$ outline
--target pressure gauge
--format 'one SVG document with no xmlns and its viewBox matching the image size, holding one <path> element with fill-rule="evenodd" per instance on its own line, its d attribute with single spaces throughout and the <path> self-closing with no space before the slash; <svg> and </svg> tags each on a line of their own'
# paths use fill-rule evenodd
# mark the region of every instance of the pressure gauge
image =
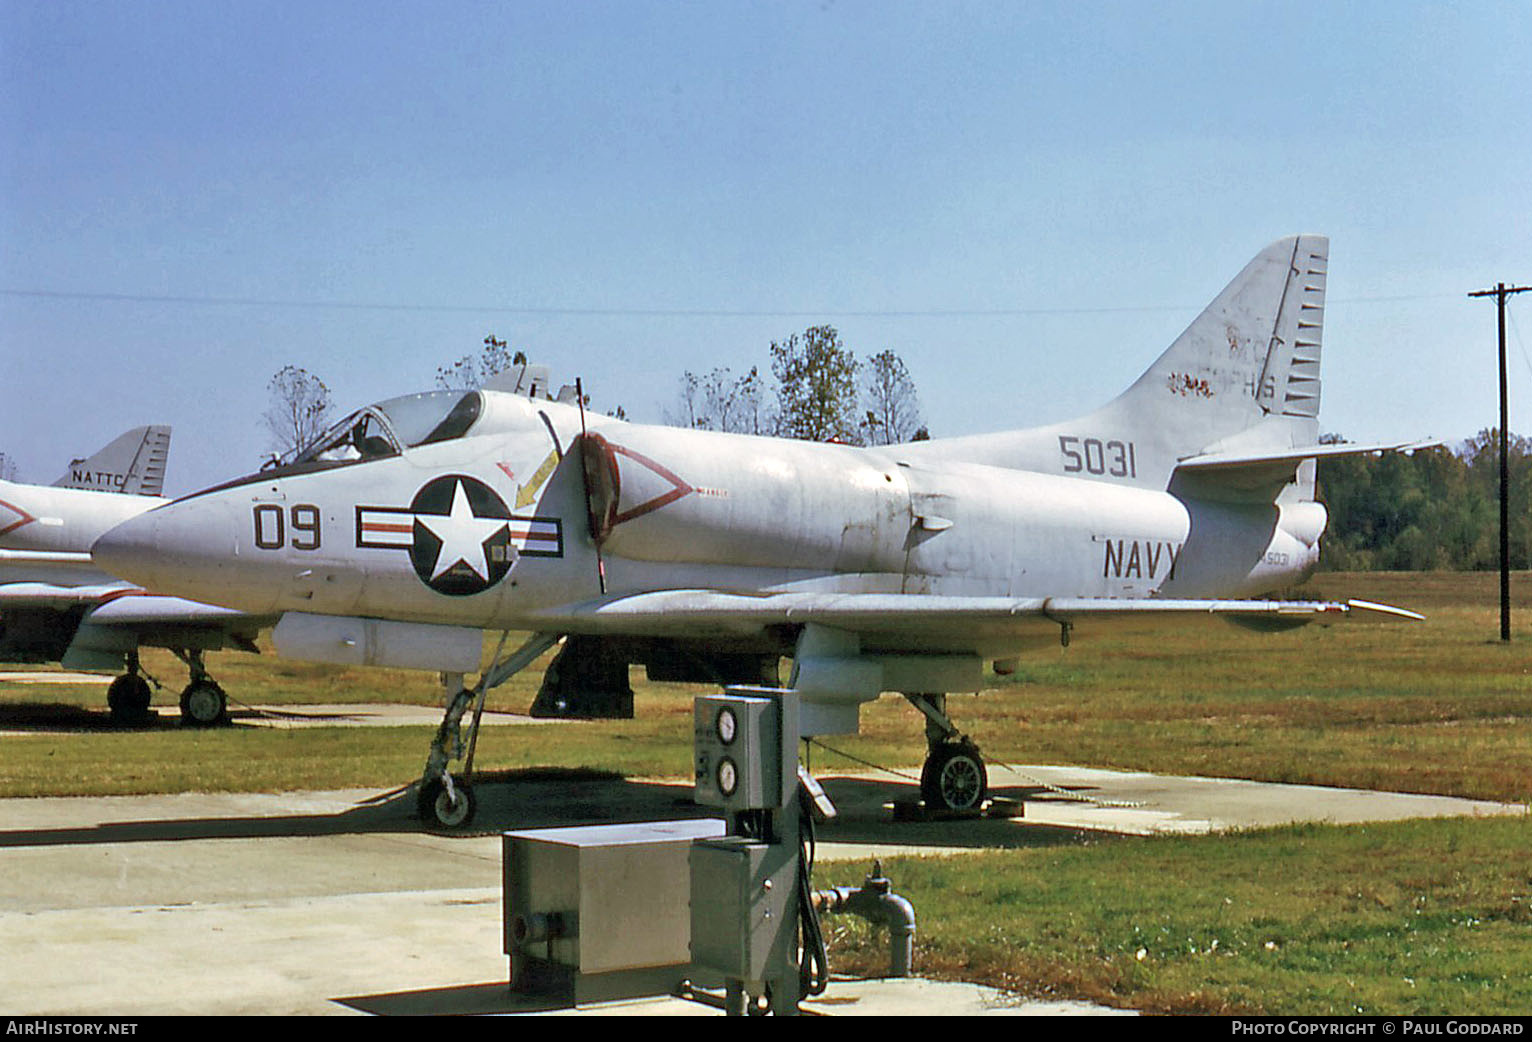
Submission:
<svg viewBox="0 0 1532 1042">
<path fill-rule="evenodd" d="M 738 724 L 734 709 L 728 705 L 720 708 L 715 719 L 715 729 L 718 739 L 725 745 L 732 744 L 736 736 Z"/>
<path fill-rule="evenodd" d="M 774 692 L 768 697 L 732 689 L 723 694 L 699 696 L 694 702 L 695 774 L 697 803 L 737 811 L 777 808 L 793 796 L 797 784 L 792 776 L 783 783 L 783 747 L 791 759 L 797 742 L 783 743 L 782 722 L 785 715 Z"/>
<path fill-rule="evenodd" d="M 716 773 L 716 781 L 718 790 L 724 797 L 733 797 L 739 781 L 737 765 L 730 757 L 724 757 L 719 762 Z"/>
</svg>

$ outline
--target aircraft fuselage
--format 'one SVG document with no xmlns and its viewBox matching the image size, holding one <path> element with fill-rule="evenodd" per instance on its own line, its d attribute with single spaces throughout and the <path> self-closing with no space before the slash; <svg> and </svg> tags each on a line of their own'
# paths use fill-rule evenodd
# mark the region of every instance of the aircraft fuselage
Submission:
<svg viewBox="0 0 1532 1042">
<path fill-rule="evenodd" d="M 1115 598 L 1237 596 L 1292 583 L 1311 567 L 1317 551 L 1283 529 L 1277 507 L 1188 503 L 1170 493 L 1122 483 L 945 460 L 931 453 L 801 442 L 634 424 L 590 416 L 584 438 L 577 408 L 485 391 L 498 429 L 300 473 L 258 475 L 176 501 L 120 528 L 97 549 L 98 561 L 148 587 L 264 615 L 288 612 L 387 618 L 485 628 L 536 629 L 539 612 L 570 603 L 655 590 L 926 594 L 950 596 Z"/>
</svg>

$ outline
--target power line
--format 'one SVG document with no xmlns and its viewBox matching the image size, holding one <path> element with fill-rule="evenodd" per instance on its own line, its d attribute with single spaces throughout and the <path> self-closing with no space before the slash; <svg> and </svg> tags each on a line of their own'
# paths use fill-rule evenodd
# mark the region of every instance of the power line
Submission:
<svg viewBox="0 0 1532 1042">
<path fill-rule="evenodd" d="M 1528 352 L 1520 330 L 1513 313 L 1507 311 L 1507 321 L 1516 342 L 1519 351 L 1527 368 L 1529 376 L 1532 376 L 1532 356 Z"/>
<path fill-rule="evenodd" d="M 1194 312 L 1198 305 L 971 309 L 957 308 L 901 309 L 861 309 L 825 308 L 813 310 L 581 307 L 319 301 L 270 298 L 213 297 L 15 289 L 0 289 L 0 296 L 46 300 L 280 308 L 316 310 L 502 314 L 541 317 L 720 318 L 941 318 L 1050 316 Z M 1394 303 L 1446 298 L 1443 293 L 1334 299 L 1329 304 Z"/>
</svg>

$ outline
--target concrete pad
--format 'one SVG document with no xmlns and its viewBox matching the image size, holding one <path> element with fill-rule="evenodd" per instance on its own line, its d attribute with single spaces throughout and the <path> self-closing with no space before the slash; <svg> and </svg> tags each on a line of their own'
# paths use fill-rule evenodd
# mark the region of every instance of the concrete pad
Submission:
<svg viewBox="0 0 1532 1042">
<path fill-rule="evenodd" d="M 946 854 L 975 849 L 1027 845 L 1035 841 L 1037 830 L 1051 828 L 1132 835 L 1194 834 L 1304 822 L 1345 824 L 1415 818 L 1527 814 L 1525 805 L 1436 796 L 1126 772 L 1058 766 L 1001 767 L 989 765 L 990 795 L 1018 806 L 1017 817 L 980 817 L 961 821 L 894 821 L 887 808 L 894 803 L 918 801 L 918 783 L 874 775 L 850 775 L 821 778 L 842 819 L 818 828 L 820 859 L 867 859 L 898 854 Z"/>
<path fill-rule="evenodd" d="M 1177 833 L 1190 834 L 1307 822 L 1341 824 L 1437 817 L 1526 814 L 1527 805 L 1439 796 L 1259 782 L 1237 779 L 1167 776 L 1144 773 L 1055 766 L 1034 766 L 1019 768 L 990 768 L 991 790 L 1025 800 L 1029 822 L 1132 834 Z"/>
<path fill-rule="evenodd" d="M 480 832 L 452 837 L 422 833 L 413 817 L 413 790 L 0 800 L 0 1008 L 13 1015 L 299 1014 L 528 1012 L 538 1008 L 508 996 L 501 936 L 499 831 L 532 827 L 707 816 L 691 803 L 688 783 L 626 779 L 601 772 L 531 771 L 490 775 L 477 781 Z M 885 805 L 909 796 L 915 784 L 852 774 L 825 779 L 840 819 L 821 829 L 816 885 L 859 884 L 865 858 L 898 854 L 1027 846 L 1057 828 L 1198 830 L 1266 824 L 1276 820 L 1366 820 L 1426 814 L 1524 813 L 1526 808 L 1466 801 L 1059 768 L 1029 767 L 992 773 L 992 786 L 1023 804 L 1023 818 L 893 823 Z M 992 990 L 915 980 L 835 982 L 814 1009 L 837 1015 L 1117 1012 L 1055 1004 L 1015 1004 Z M 589 1014 L 715 1015 L 710 1007 L 675 999 L 589 1008 Z"/>
</svg>

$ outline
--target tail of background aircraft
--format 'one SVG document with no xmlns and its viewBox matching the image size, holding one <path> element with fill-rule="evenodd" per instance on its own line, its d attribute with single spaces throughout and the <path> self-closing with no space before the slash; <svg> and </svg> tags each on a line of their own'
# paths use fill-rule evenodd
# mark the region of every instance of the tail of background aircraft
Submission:
<svg viewBox="0 0 1532 1042">
<path fill-rule="evenodd" d="M 170 426 L 153 425 L 136 428 L 121 435 L 89 458 L 73 460 L 65 474 L 51 484 L 60 487 L 156 496 L 162 493 L 171 435 Z"/>
</svg>

